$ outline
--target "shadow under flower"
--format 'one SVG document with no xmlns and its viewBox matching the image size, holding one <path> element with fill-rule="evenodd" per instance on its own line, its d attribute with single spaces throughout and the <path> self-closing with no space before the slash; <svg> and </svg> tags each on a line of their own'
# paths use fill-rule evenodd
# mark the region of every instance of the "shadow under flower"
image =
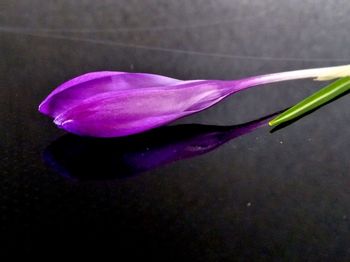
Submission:
<svg viewBox="0 0 350 262">
<path fill-rule="evenodd" d="M 73 179 L 84 180 L 106 180 L 133 176 L 179 160 L 190 158 L 204 154 L 216 148 L 233 139 L 251 132 L 262 126 L 267 126 L 268 121 L 279 113 L 276 113 L 257 120 L 239 125 L 231 126 L 217 126 L 211 125 L 189 124 L 161 127 L 145 133 L 128 137 L 109 139 L 82 137 L 70 134 L 64 135 L 52 143 L 45 149 L 44 156 L 45 163 L 62 175 Z"/>
</svg>

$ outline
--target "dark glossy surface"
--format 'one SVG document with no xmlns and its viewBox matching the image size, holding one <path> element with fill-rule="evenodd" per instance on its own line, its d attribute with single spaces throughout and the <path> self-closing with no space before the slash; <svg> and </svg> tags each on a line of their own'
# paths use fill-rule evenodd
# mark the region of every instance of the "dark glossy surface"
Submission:
<svg viewBox="0 0 350 262">
<path fill-rule="evenodd" d="M 167 261 L 189 259 L 193 261 L 242 261 L 269 260 L 348 261 L 350 257 L 349 239 L 350 229 L 349 94 L 288 126 L 273 133 L 266 126 L 215 147 L 224 137 L 219 133 L 229 131 L 215 126 L 239 125 L 286 108 L 314 91 L 323 84 L 310 81 L 295 81 L 256 88 L 234 95 L 211 109 L 178 121 L 173 125 L 198 123 L 214 126 L 159 130 L 151 138 L 142 136 L 133 140 L 93 142 L 65 134 L 37 111 L 38 104 L 55 86 L 72 77 L 89 71 L 112 70 L 156 73 L 182 79 L 233 79 L 251 75 L 303 68 L 336 65 L 350 62 L 350 15 L 350 4 L 346 1 L 307 0 L 283 1 L 262 0 L 256 1 L 221 0 L 173 1 L 148 0 L 130 1 L 77 1 L 1 0 L 0 5 L 0 145 L 2 156 L 0 162 L 0 238 L 5 241 L 0 247 L 1 251 L 26 254 L 48 254 L 110 255 L 118 260 L 122 255 L 159 258 Z M 201 154 L 178 156 L 167 147 L 178 149 L 190 142 L 190 149 Z M 118 176 L 119 166 L 112 164 L 114 152 L 123 175 Z M 75 162 L 69 162 L 69 153 L 79 156 Z M 149 141 L 158 142 L 149 154 Z M 67 167 L 75 172 L 67 177 Z M 169 159 L 163 152 L 172 152 Z M 171 140 L 171 132 L 178 134 Z M 89 157 L 81 156 L 79 149 Z"/>
</svg>

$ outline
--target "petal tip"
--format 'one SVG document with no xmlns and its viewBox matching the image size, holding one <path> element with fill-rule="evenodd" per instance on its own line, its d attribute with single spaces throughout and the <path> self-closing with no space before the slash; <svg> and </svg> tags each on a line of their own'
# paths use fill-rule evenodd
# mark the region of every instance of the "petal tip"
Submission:
<svg viewBox="0 0 350 262">
<path fill-rule="evenodd" d="M 53 112 L 50 112 L 50 95 L 48 96 L 40 103 L 38 107 L 38 111 L 43 114 L 52 118 L 56 117 L 51 113 Z"/>
<path fill-rule="evenodd" d="M 43 114 L 46 114 L 45 105 L 45 99 L 44 101 L 40 103 L 38 107 L 38 111 Z"/>
<path fill-rule="evenodd" d="M 54 124 L 56 124 L 58 127 L 62 127 L 65 122 L 69 120 L 67 120 L 61 119 L 63 118 L 59 116 L 57 117 L 53 120 Z"/>
</svg>

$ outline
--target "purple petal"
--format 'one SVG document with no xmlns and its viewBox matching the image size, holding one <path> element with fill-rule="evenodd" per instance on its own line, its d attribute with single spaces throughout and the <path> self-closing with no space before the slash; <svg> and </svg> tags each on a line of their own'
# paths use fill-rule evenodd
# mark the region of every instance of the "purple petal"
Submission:
<svg viewBox="0 0 350 262">
<path fill-rule="evenodd" d="M 96 72 L 85 74 L 64 83 L 54 90 L 39 106 L 39 111 L 44 114 L 54 117 L 83 102 L 85 99 L 93 97 L 95 95 L 118 90 L 138 89 L 143 88 L 165 86 L 178 83 L 183 81 L 167 77 L 151 74 L 136 73 L 114 72 L 104 71 L 106 72 Z"/>
<path fill-rule="evenodd" d="M 112 137 L 123 136 L 137 133 L 166 124 L 176 119 L 202 110 L 218 102 L 232 92 L 224 81 L 188 81 L 175 85 L 170 85 L 165 89 L 162 87 L 152 87 L 145 89 L 132 89 L 119 91 L 115 91 L 97 95 L 68 110 L 57 116 L 54 122 L 60 127 L 70 132 L 81 135 L 101 137 Z"/>
</svg>

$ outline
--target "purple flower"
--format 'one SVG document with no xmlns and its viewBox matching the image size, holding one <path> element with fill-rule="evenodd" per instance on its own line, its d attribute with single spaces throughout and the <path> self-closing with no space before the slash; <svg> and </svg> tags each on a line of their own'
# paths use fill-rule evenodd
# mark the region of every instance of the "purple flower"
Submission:
<svg viewBox="0 0 350 262">
<path fill-rule="evenodd" d="M 185 81 L 152 74 L 117 72 L 96 72 L 83 75 L 66 82 L 54 90 L 39 106 L 40 112 L 54 118 L 54 123 L 59 127 L 69 132 L 84 136 L 105 137 L 113 137 L 124 136 L 139 133 L 171 122 L 177 119 L 203 110 L 217 103 L 226 97 L 237 92 L 257 85 L 288 80 L 307 78 L 317 78 L 317 80 L 327 80 L 349 75 L 350 66 L 340 66 L 336 67 L 302 70 L 278 73 L 230 81 L 210 80 L 197 80 Z"/>
</svg>

